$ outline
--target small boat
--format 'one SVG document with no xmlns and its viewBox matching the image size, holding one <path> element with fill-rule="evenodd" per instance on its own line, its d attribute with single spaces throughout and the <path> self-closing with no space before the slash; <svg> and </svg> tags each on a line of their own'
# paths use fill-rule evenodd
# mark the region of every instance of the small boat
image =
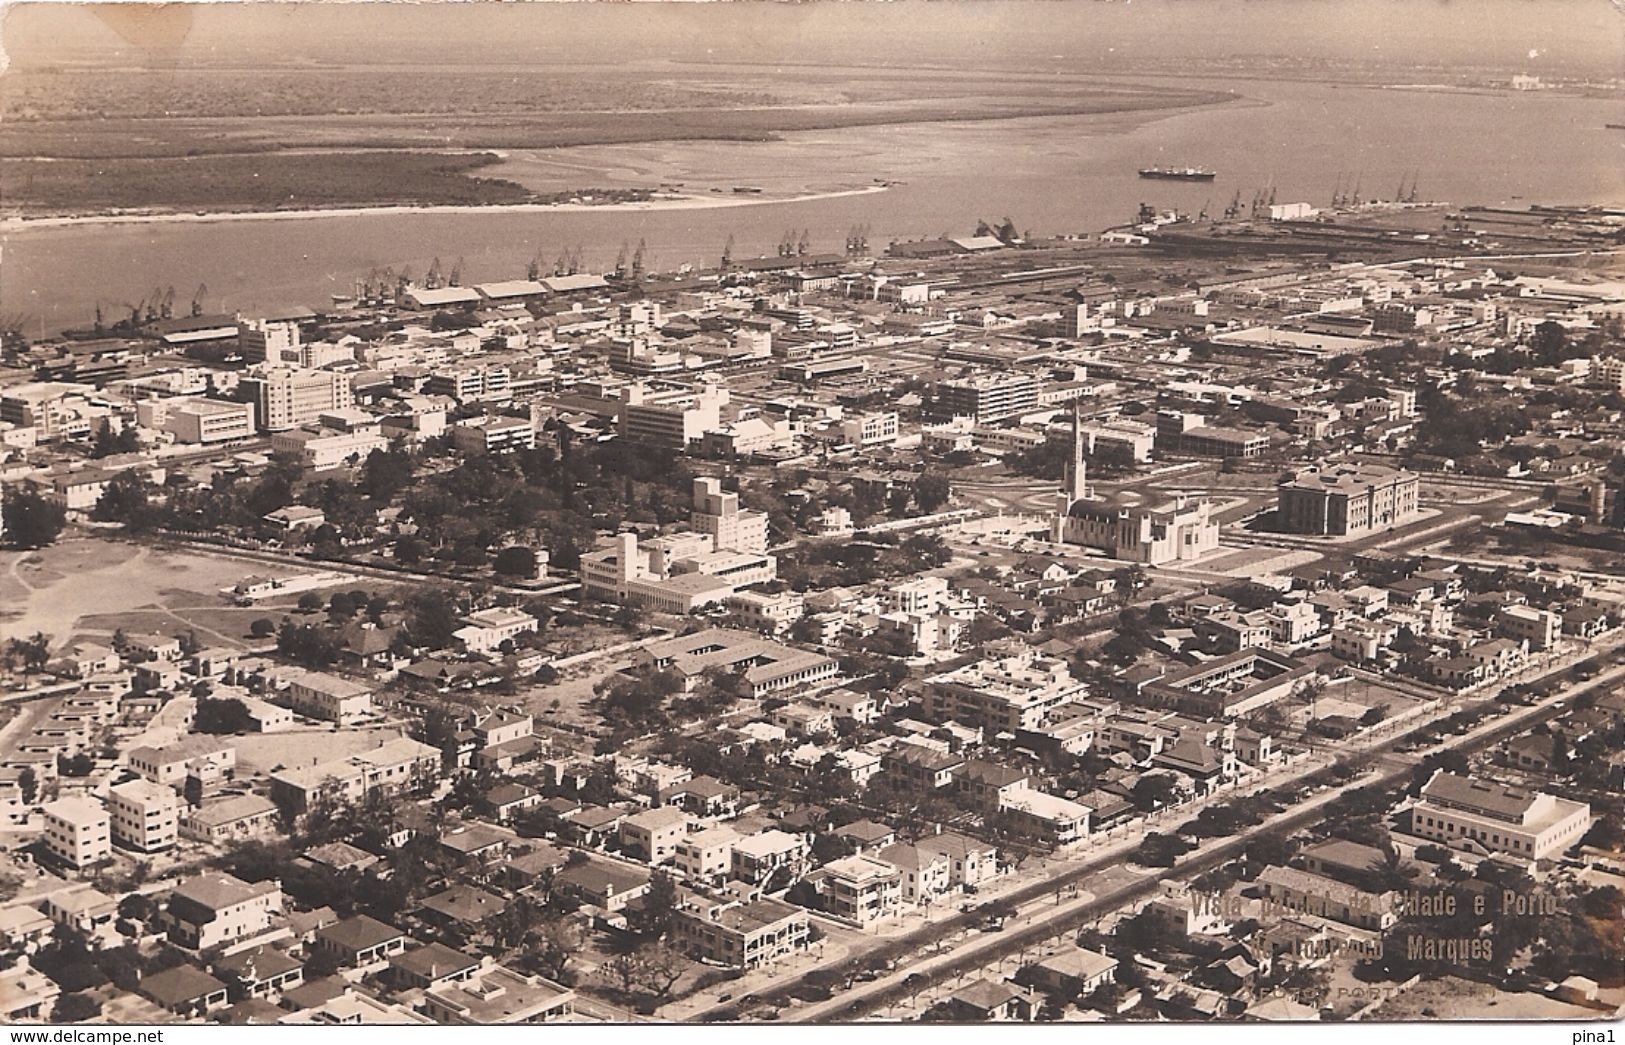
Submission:
<svg viewBox="0 0 1625 1045">
<path fill-rule="evenodd" d="M 754 186 L 735 186 L 732 191 L 737 194 L 761 194 L 764 190 L 760 187 Z"/>
</svg>

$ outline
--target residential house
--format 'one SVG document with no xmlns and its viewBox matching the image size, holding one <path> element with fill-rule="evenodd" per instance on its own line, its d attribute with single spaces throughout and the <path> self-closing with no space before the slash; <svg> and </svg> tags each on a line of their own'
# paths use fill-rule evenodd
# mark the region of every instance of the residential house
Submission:
<svg viewBox="0 0 1625 1045">
<path fill-rule="evenodd" d="M 250 883 L 223 872 L 211 872 L 184 880 L 170 893 L 165 912 L 169 941 L 190 950 L 201 951 L 247 938 L 269 930 L 281 914 L 283 901 L 280 885 L 276 880 Z"/>
<path fill-rule="evenodd" d="M 832 861 L 805 878 L 819 896 L 822 909 L 833 917 L 864 928 L 879 920 L 899 913 L 902 901 L 902 875 L 896 867 L 875 857 L 856 855 Z"/>
<path fill-rule="evenodd" d="M 355 968 L 368 966 L 404 952 L 407 941 L 407 935 L 395 927 L 366 915 L 356 915 L 317 930 L 312 945 L 314 952 L 323 955 L 339 968 Z"/>
<path fill-rule="evenodd" d="M 184 964 L 141 977 L 137 989 L 139 993 L 172 1014 L 185 1018 L 200 1018 L 217 1008 L 225 1006 L 228 1000 L 228 988 L 225 984 L 193 965 Z"/>
<path fill-rule="evenodd" d="M 804 910 L 783 901 L 758 897 L 746 900 L 720 900 L 694 893 L 686 895 L 673 915 L 670 929 L 673 945 L 700 960 L 741 970 L 757 968 L 777 961 L 807 948 L 810 936 L 809 918 Z"/>
<path fill-rule="evenodd" d="M 689 832 L 692 821 L 688 814 L 673 806 L 657 806 L 623 818 L 619 825 L 619 835 L 623 848 L 630 854 L 651 864 L 662 864 L 670 861 L 675 854 L 676 846 Z"/>
</svg>

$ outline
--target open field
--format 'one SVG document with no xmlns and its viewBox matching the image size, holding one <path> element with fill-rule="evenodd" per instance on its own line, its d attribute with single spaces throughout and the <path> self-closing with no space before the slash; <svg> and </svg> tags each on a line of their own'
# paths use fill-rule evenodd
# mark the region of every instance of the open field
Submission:
<svg viewBox="0 0 1625 1045">
<path fill-rule="evenodd" d="M 240 644 L 250 619 L 276 614 L 265 606 L 248 610 L 232 609 L 218 592 L 253 571 L 227 559 L 94 538 L 65 541 L 37 552 L 0 554 L 0 638 L 45 632 L 58 646 L 77 633 L 104 639 L 116 628 L 173 633 L 191 626 L 206 643 Z M 116 614 L 104 613 L 111 605 L 123 608 Z"/>
</svg>

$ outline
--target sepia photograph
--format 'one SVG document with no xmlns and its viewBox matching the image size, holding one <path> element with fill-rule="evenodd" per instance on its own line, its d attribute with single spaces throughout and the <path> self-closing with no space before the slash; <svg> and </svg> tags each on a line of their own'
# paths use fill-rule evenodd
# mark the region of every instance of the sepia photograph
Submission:
<svg viewBox="0 0 1625 1045">
<path fill-rule="evenodd" d="M 562 1037 L 751 1033 L 803 1025 L 916 1040 L 991 1023 L 1160 1045 L 1201 1025 L 1224 1042 L 1453 1030 L 1494 1043 L 1611 1044 L 1625 1012 L 1625 0 L 1060 0 L 78 3 L 0 5 L 0 1022 L 10 1045 L 204 1045 L 202 1035 L 542 1025 Z"/>
</svg>

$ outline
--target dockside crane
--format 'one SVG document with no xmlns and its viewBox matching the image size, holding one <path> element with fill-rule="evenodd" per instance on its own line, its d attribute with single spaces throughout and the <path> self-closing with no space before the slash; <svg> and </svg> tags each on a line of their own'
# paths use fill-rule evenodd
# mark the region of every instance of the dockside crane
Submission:
<svg viewBox="0 0 1625 1045">
<path fill-rule="evenodd" d="M 424 281 L 425 289 L 437 289 L 442 285 L 441 262 L 437 255 L 432 260 Z"/>
<path fill-rule="evenodd" d="M 720 268 L 727 271 L 732 265 L 732 260 L 735 244 L 734 236 L 730 234 L 727 240 L 722 254 Z"/>
<path fill-rule="evenodd" d="M 631 268 L 631 278 L 635 281 L 641 281 L 644 275 L 645 268 L 646 240 L 641 238 L 632 257 Z"/>
<path fill-rule="evenodd" d="M 200 283 L 195 292 L 190 307 L 190 314 L 195 317 L 202 315 L 204 308 L 204 304 L 208 290 L 206 284 Z"/>
<path fill-rule="evenodd" d="M 453 287 L 458 287 L 462 285 L 463 258 L 460 255 L 452 270 L 449 280 L 449 285 Z"/>
</svg>

